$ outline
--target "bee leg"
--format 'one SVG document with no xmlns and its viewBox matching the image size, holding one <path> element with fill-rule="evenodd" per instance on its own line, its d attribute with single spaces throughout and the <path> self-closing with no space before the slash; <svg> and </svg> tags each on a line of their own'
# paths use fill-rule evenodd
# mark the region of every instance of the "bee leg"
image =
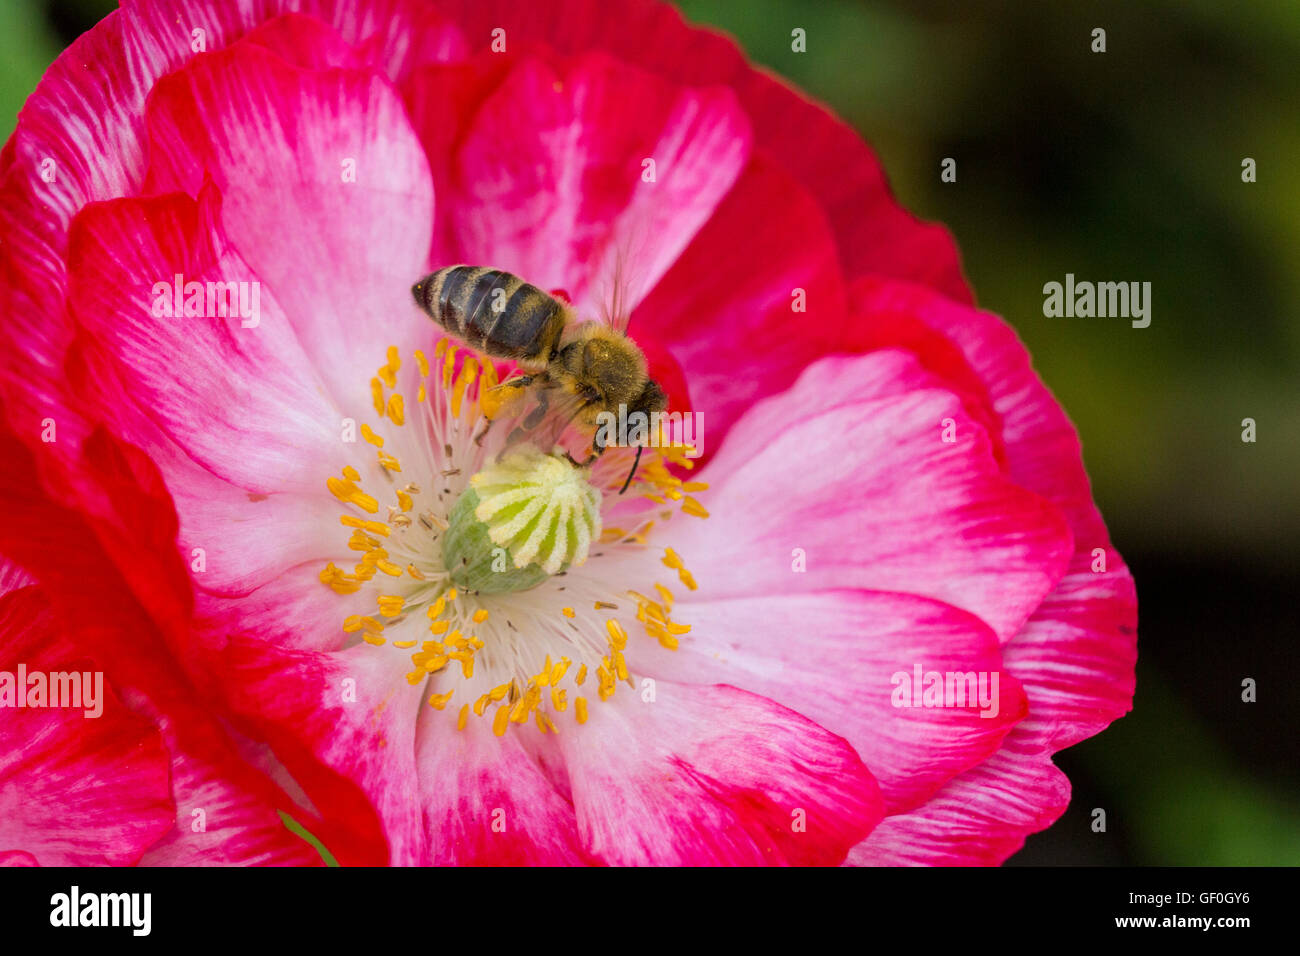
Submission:
<svg viewBox="0 0 1300 956">
<path fill-rule="evenodd" d="M 593 453 L 583 462 L 579 462 L 565 449 L 565 456 L 572 465 L 579 468 L 586 468 L 592 464 L 601 457 L 605 450 L 605 445 L 593 444 Z"/>
<path fill-rule="evenodd" d="M 619 495 L 625 494 L 638 468 L 643 449 L 642 445 L 638 444 L 636 454 L 633 465 L 622 487 L 619 492 Z"/>
<path fill-rule="evenodd" d="M 530 430 L 539 425 L 549 410 L 549 389 L 540 389 L 537 394 L 537 406 L 529 412 L 520 426 L 525 430 Z M 528 377 L 530 385 L 532 379 Z"/>
</svg>

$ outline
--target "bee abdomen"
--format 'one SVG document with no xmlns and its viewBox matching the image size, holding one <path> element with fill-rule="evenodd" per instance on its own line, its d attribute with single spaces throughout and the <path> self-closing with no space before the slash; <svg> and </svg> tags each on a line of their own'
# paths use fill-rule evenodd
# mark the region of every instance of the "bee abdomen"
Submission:
<svg viewBox="0 0 1300 956">
<path fill-rule="evenodd" d="M 546 360 L 564 324 L 564 306 L 553 297 L 510 273 L 484 267 L 458 265 L 439 270 L 415 285 L 412 291 L 421 308 L 448 331 L 471 347 L 494 357 L 522 360 Z"/>
</svg>

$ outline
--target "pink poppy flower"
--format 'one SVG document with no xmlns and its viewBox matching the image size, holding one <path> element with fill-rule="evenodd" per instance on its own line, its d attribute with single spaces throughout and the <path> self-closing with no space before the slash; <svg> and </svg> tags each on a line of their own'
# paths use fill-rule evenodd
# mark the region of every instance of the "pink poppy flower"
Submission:
<svg viewBox="0 0 1300 956">
<path fill-rule="evenodd" d="M 998 863 L 1062 813 L 1070 791 L 1051 754 L 1101 730 L 1132 703 L 1136 604 L 1132 581 L 1093 504 L 1075 433 L 1004 322 L 973 307 L 950 236 L 898 208 L 870 151 L 845 124 L 745 61 L 733 44 L 649 0 L 519 3 L 323 0 L 300 9 L 144 1 L 126 4 L 60 57 L 29 102 L 0 160 L 4 359 L 0 379 L 9 427 L 33 452 L 32 507 L 67 512 L 114 569 L 100 585 L 69 577 L 58 549 L 0 530 L 0 549 L 31 570 L 56 606 L 83 589 L 129 592 L 150 620 L 100 639 L 94 649 L 154 710 L 127 698 L 120 719 L 157 746 L 147 727 L 228 726 L 212 781 L 249 780 L 248 859 L 279 862 L 264 824 L 288 791 L 342 863 Z M 478 442 L 506 372 L 445 338 L 411 300 L 412 282 L 456 262 L 507 269 L 594 317 L 608 298 L 612 262 L 632 250 L 631 331 L 676 411 L 699 413 L 704 442 L 647 449 L 628 495 L 619 495 L 633 452 L 618 447 L 582 473 L 542 448 L 508 446 L 510 411 Z M 193 863 L 222 857 L 177 826 L 170 837 Z M 146 826 L 110 858 L 124 862 L 151 846 Z M 175 766 L 186 746 L 162 733 L 161 748 Z M 107 752 L 101 773 L 129 773 Z"/>
</svg>

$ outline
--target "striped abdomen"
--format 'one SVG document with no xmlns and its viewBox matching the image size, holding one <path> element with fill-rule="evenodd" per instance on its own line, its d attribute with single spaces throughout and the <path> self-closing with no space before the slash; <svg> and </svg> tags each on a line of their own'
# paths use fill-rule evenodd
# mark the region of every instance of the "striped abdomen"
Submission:
<svg viewBox="0 0 1300 956">
<path fill-rule="evenodd" d="M 550 358 L 566 321 L 566 307 L 557 299 L 510 273 L 484 267 L 458 265 L 439 270 L 413 286 L 412 293 L 421 308 L 448 331 L 471 347 L 490 356 L 543 365 Z"/>
</svg>

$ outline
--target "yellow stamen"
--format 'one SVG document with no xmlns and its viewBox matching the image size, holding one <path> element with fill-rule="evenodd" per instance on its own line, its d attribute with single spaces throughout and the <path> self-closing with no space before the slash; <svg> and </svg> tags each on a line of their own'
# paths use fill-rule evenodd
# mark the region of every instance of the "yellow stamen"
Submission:
<svg viewBox="0 0 1300 956">
<path fill-rule="evenodd" d="M 437 710 L 443 710 L 454 694 L 454 688 L 443 694 L 435 694 L 430 697 L 428 703 Z"/>
<path fill-rule="evenodd" d="M 341 502 L 353 504 L 372 514 L 378 512 L 378 502 L 355 485 L 354 479 L 341 479 L 331 476 L 326 481 L 327 487 Z"/>
<path fill-rule="evenodd" d="M 449 345 L 444 356 L 442 375 L 444 388 L 451 388 L 452 374 L 455 366 L 455 362 L 458 351 L 457 347 L 453 345 Z"/>
<path fill-rule="evenodd" d="M 691 515 L 702 518 L 707 518 L 710 516 L 708 511 L 693 497 L 687 496 L 682 507 L 682 511 Z"/>
<path fill-rule="evenodd" d="M 363 552 L 367 552 L 379 546 L 379 541 L 358 529 L 353 532 L 349 539 L 348 544 L 349 549 Z"/>
<path fill-rule="evenodd" d="M 388 397 L 387 410 L 389 418 L 397 425 L 404 425 L 405 420 L 404 413 L 404 402 L 400 393 L 394 393 Z"/>
<path fill-rule="evenodd" d="M 378 534 L 384 537 L 390 536 L 391 532 L 391 528 L 383 522 L 363 520 L 350 515 L 341 515 L 340 520 L 343 525 L 350 527 L 359 528 L 373 534 Z"/>
<path fill-rule="evenodd" d="M 337 567 L 331 561 L 319 574 L 319 579 L 337 593 L 342 594 L 349 594 L 354 593 L 360 589 L 360 582 Z"/>
</svg>

